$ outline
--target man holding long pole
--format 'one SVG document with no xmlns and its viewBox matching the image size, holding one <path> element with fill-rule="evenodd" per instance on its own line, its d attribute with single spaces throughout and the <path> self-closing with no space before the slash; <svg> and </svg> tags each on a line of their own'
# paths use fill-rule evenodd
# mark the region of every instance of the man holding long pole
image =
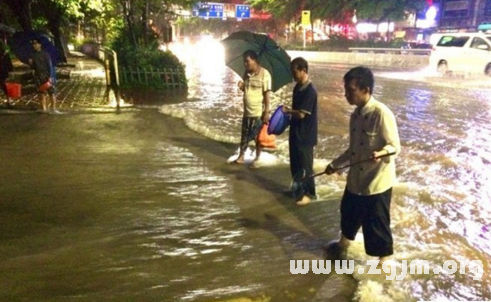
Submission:
<svg viewBox="0 0 491 302">
<path fill-rule="evenodd" d="M 347 163 L 359 162 L 367 158 L 373 158 L 373 161 L 365 161 L 350 168 L 348 175 L 346 188 L 341 201 L 341 237 L 338 241 L 330 243 L 326 249 L 329 254 L 345 253 L 350 243 L 355 237 L 360 227 L 363 229 L 365 250 L 368 255 L 379 257 L 382 264 L 393 252 L 393 241 L 390 226 L 390 206 L 393 186 L 396 179 L 395 162 L 393 156 L 383 156 L 392 153 L 399 154 L 401 146 L 395 116 L 387 106 L 378 101 L 373 97 L 374 79 L 373 74 L 369 68 L 359 66 L 350 70 L 344 77 L 345 96 L 349 104 L 357 107 L 350 117 L 350 141 L 348 149 L 328 165 L 325 172 L 332 175 L 337 169 Z"/>
</svg>

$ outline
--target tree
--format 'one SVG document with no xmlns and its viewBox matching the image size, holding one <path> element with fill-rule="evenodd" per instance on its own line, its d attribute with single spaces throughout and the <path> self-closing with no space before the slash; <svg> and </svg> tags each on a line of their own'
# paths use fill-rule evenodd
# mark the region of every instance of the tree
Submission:
<svg viewBox="0 0 491 302">
<path fill-rule="evenodd" d="M 389 25 L 391 21 L 397 21 L 404 20 L 410 11 L 416 13 L 424 8 L 426 4 L 426 0 L 354 0 L 349 2 L 349 6 L 357 12 L 357 16 L 361 19 L 366 19 L 378 22 L 386 20 Z M 389 27 L 388 25 L 387 36 L 387 40 L 389 40 Z"/>
<path fill-rule="evenodd" d="M 199 0 L 115 0 L 117 5 L 123 13 L 128 40 L 132 43 L 135 48 L 139 47 L 141 45 L 149 45 L 152 36 L 156 33 L 159 33 L 162 26 L 170 26 L 170 21 L 175 19 L 176 15 L 174 13 L 175 6 L 189 8 Z M 152 23 L 154 27 L 151 32 L 149 25 Z"/>
<path fill-rule="evenodd" d="M 21 27 L 24 31 L 29 31 L 33 29 L 32 25 L 31 4 L 33 0 L 0 0 L 5 3 L 17 18 L 18 21 Z"/>
<path fill-rule="evenodd" d="M 348 0 L 332 0 L 328 1 L 318 0 L 307 0 L 305 9 L 311 10 L 311 15 L 313 19 L 326 19 L 332 22 L 338 22 L 343 21 L 347 10 L 349 10 L 348 4 Z"/>
<path fill-rule="evenodd" d="M 426 3 L 426 0 L 353 0 L 348 2 L 348 6 L 352 9 L 356 9 L 357 15 L 362 19 L 367 19 L 379 22 L 385 20 L 392 20 L 397 21 L 405 19 L 408 11 L 416 12 L 423 9 Z"/>
<path fill-rule="evenodd" d="M 79 10 L 80 14 L 79 16 L 72 16 L 70 21 L 78 25 L 78 31 L 83 33 L 84 39 L 94 40 L 95 42 L 105 41 L 109 32 L 110 34 L 117 23 L 116 18 L 118 12 L 112 0 L 100 0 L 97 6 L 94 1 L 81 1 Z M 96 33 L 92 35 L 88 35 L 89 30 Z"/>
<path fill-rule="evenodd" d="M 289 23 L 291 20 L 299 17 L 301 11 L 305 5 L 305 1 L 289 0 L 249 0 L 248 2 L 256 9 L 263 10 L 269 13 L 275 17 L 275 19 L 279 20 L 285 23 Z"/>
<path fill-rule="evenodd" d="M 60 61 L 66 63 L 67 61 L 64 44 L 62 40 L 62 36 L 61 27 L 65 20 L 65 16 L 67 16 L 68 12 L 73 13 L 77 13 L 78 1 L 76 0 L 34 0 L 33 6 L 38 17 L 46 19 L 47 22 L 46 25 L 49 30 L 53 35 L 54 39 L 54 43 L 59 52 L 60 56 Z"/>
</svg>

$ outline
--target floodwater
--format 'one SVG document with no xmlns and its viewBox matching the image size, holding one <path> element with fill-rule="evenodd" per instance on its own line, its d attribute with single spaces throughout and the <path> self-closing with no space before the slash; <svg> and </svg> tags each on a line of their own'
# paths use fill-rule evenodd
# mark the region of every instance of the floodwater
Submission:
<svg viewBox="0 0 491 302">
<path fill-rule="evenodd" d="M 491 172 L 491 91 L 487 78 L 438 78 L 428 72 L 376 70 L 375 96 L 393 110 L 398 121 L 403 150 L 397 160 L 398 184 L 395 188 L 391 212 L 395 246 L 394 261 L 426 259 L 431 270 L 448 260 L 463 261 L 480 260 L 485 271 L 480 279 L 472 272 L 446 274 L 410 275 L 403 280 L 385 281 L 380 275 L 290 274 L 290 260 L 323 260 L 322 245 L 338 236 L 338 209 L 346 175 L 317 177 L 319 201 L 305 207 L 297 207 L 286 192 L 290 183 L 286 134 L 277 137 L 277 149 L 263 155 L 260 170 L 225 163 L 236 150 L 241 112 L 241 96 L 235 85 L 238 78 L 223 66 L 218 50 L 209 45 L 199 45 L 200 57 L 181 49 L 178 53 L 186 58 L 190 80 L 188 96 L 168 99 L 152 95 L 152 100 L 120 113 L 66 114 L 57 116 L 35 115 L 2 115 L 0 119 L 2 142 L 0 168 L 0 301 L 223 301 L 232 302 L 263 301 L 348 301 L 355 296 L 359 301 L 490 300 L 491 223 L 490 190 Z M 342 77 L 349 67 L 312 64 L 310 74 L 319 92 L 319 145 L 316 149 L 315 170 L 322 171 L 327 163 L 347 147 L 347 123 L 352 109 L 343 98 Z M 348 253 L 358 266 L 366 260 L 360 233 Z M 273 108 L 281 103 L 290 103 L 290 85 L 273 96 Z"/>
</svg>

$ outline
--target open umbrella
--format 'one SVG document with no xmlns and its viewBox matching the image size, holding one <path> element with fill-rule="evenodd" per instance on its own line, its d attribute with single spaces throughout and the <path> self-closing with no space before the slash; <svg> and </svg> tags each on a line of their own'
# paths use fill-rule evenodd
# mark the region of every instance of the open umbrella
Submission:
<svg viewBox="0 0 491 302">
<path fill-rule="evenodd" d="M 9 42 L 12 51 L 21 62 L 28 64 L 28 60 L 31 56 L 34 51 L 33 47 L 31 44 L 31 39 L 36 39 L 40 41 L 42 46 L 42 49 L 47 52 L 50 56 L 53 66 L 55 66 L 59 61 L 59 53 L 54 44 L 50 42 L 47 35 L 34 31 L 25 31 L 23 32 L 17 32 L 14 34 Z"/>
<path fill-rule="evenodd" d="M 290 71 L 290 57 L 276 42 L 264 34 L 259 34 L 246 31 L 239 31 L 233 33 L 229 36 L 221 41 L 225 49 L 225 55 L 226 65 L 239 75 L 243 77 L 245 70 L 242 54 L 247 50 L 254 50 L 258 55 L 260 65 L 268 70 L 272 78 L 272 91 L 276 91 L 285 85 L 292 82 L 292 77 Z"/>
</svg>

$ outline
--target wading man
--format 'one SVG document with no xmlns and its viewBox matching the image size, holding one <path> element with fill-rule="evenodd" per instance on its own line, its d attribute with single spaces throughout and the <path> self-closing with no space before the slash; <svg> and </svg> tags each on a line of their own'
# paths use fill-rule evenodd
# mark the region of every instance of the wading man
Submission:
<svg viewBox="0 0 491 302">
<path fill-rule="evenodd" d="M 352 166 L 348 173 L 346 187 L 341 202 L 341 237 L 338 241 L 330 243 L 327 248 L 327 253 L 333 255 L 345 252 L 351 242 L 355 237 L 361 226 L 363 230 L 365 251 L 368 255 L 379 257 L 381 263 L 393 254 L 393 240 L 390 225 L 390 209 L 392 189 L 396 179 L 395 161 L 393 156 L 379 157 L 392 153 L 398 154 L 401 148 L 395 116 L 388 107 L 378 101 L 373 97 L 374 77 L 370 69 L 361 66 L 351 69 L 344 77 L 345 96 L 349 104 L 356 107 L 350 118 L 349 129 L 349 146 L 347 150 L 329 164 L 326 169 L 327 175 L 335 172 L 337 167 L 357 162 L 369 158 L 374 160 L 365 162 Z"/>
<path fill-rule="evenodd" d="M 269 120 L 269 112 L 270 94 L 272 82 L 270 72 L 259 65 L 258 55 L 252 50 L 248 50 L 243 53 L 243 60 L 246 70 L 243 80 L 238 82 L 239 89 L 244 92 L 243 100 L 244 110 L 241 129 L 241 140 L 238 158 L 233 163 L 244 163 L 244 154 L 247 147 L 247 137 L 259 123 L 267 123 Z M 256 136 L 256 153 L 255 158 L 250 167 L 253 168 L 257 167 L 257 162 L 261 154 L 262 148 L 258 142 Z"/>
<path fill-rule="evenodd" d="M 317 143 L 317 92 L 315 87 L 311 82 L 308 73 L 308 62 L 299 56 L 290 63 L 292 76 L 296 84 L 293 90 L 292 108 L 283 105 L 283 111 L 291 116 L 289 138 L 290 169 L 293 181 L 302 184 L 295 188 L 293 194 L 295 197 L 297 205 L 305 205 L 311 202 L 312 199 L 316 198 L 316 192 L 314 178 L 309 176 L 313 174 L 313 158 L 314 147 Z"/>
</svg>

